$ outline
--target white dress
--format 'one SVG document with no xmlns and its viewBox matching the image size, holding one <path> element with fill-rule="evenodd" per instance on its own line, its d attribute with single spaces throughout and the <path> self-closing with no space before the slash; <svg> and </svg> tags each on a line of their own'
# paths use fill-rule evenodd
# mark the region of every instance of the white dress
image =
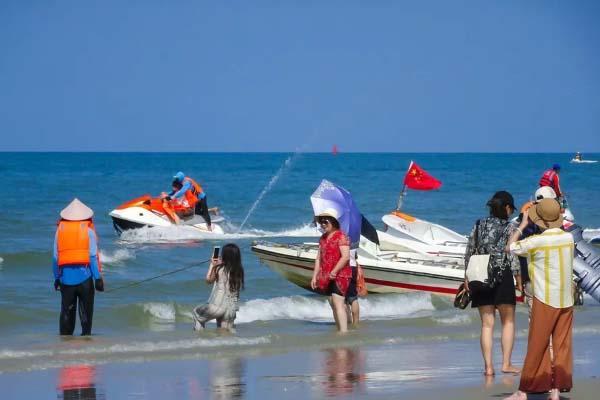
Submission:
<svg viewBox="0 0 600 400">
<path fill-rule="evenodd" d="M 229 276 L 222 267 L 218 271 L 218 278 L 213 284 L 212 291 L 207 303 L 198 306 L 194 308 L 192 313 L 195 320 L 199 323 L 203 324 L 210 320 L 215 319 L 232 325 L 236 317 L 236 312 L 238 308 L 239 292 L 231 292 L 229 286 Z"/>
</svg>

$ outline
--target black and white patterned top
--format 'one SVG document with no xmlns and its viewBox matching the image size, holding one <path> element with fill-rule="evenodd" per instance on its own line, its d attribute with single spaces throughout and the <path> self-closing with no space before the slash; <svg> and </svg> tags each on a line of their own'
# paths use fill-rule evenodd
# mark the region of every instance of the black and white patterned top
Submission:
<svg viewBox="0 0 600 400">
<path fill-rule="evenodd" d="M 490 260 L 488 270 L 489 280 L 489 284 L 492 288 L 502 281 L 504 271 L 509 268 L 515 276 L 520 273 L 520 264 L 517 257 L 512 254 L 505 251 L 508 240 L 516 228 L 516 225 L 496 217 L 491 216 L 480 220 L 473 227 L 470 235 L 465 253 L 465 269 L 468 264 L 470 257 L 474 254 L 490 254 Z M 477 238 L 477 249 L 474 247 Z M 475 231 L 478 226 L 476 238 Z"/>
</svg>

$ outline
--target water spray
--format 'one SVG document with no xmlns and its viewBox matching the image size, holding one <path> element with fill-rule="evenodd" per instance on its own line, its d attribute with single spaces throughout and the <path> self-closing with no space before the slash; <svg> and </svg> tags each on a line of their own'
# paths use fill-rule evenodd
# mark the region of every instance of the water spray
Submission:
<svg viewBox="0 0 600 400">
<path fill-rule="evenodd" d="M 237 233 L 239 234 L 247 221 L 252 214 L 255 210 L 263 198 L 273 187 L 277 182 L 284 172 L 291 168 L 294 162 L 299 156 L 301 153 L 297 151 L 286 159 L 282 165 L 276 173 L 270 180 L 263 189 L 255 201 L 252 205 L 240 226 Z"/>
</svg>

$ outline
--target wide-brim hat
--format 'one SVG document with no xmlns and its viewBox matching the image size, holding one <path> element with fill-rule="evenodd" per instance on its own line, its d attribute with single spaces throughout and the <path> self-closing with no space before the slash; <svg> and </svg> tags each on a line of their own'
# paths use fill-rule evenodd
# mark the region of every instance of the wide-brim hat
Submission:
<svg viewBox="0 0 600 400">
<path fill-rule="evenodd" d="M 336 209 L 332 208 L 327 208 L 323 210 L 318 214 L 317 213 L 316 217 L 331 217 L 336 219 L 337 221 L 339 218 L 339 213 Z"/>
<path fill-rule="evenodd" d="M 60 215 L 62 219 L 73 221 L 81 221 L 90 219 L 94 216 L 93 210 L 80 201 L 79 199 L 75 198 L 69 205 L 60 212 Z"/>
<path fill-rule="evenodd" d="M 560 204 L 554 199 L 542 199 L 528 210 L 528 216 L 530 220 L 541 228 L 544 229 L 558 228 L 562 226 L 563 220 Z"/>
</svg>

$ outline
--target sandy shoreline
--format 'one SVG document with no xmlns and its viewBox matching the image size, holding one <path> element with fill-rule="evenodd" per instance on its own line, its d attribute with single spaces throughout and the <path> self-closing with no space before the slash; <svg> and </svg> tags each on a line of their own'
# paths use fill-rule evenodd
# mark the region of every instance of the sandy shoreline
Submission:
<svg viewBox="0 0 600 400">
<path fill-rule="evenodd" d="M 38 398 L 83 398 L 90 399 L 161 398 L 217 399 L 236 398 L 254 399 L 275 398 L 295 399 L 318 398 L 378 398 L 463 399 L 502 398 L 517 389 L 519 376 L 500 374 L 487 381 L 481 374 L 481 363 L 477 339 L 423 344 L 417 343 L 345 347 L 316 348 L 283 352 L 234 356 L 216 353 L 207 358 L 158 361 L 122 362 L 83 366 L 78 364 L 35 371 L 0 373 L 0 385 L 3 399 Z M 598 340 L 595 334 L 578 338 L 575 348 L 575 386 L 573 391 L 562 397 L 573 399 L 595 398 L 600 388 L 600 365 L 594 351 Z M 518 365 L 522 364 L 525 341 L 517 340 L 514 353 L 514 362 Z M 500 357 L 498 344 L 495 355 L 496 365 Z M 88 387 L 85 391 L 76 387 Z"/>
</svg>

